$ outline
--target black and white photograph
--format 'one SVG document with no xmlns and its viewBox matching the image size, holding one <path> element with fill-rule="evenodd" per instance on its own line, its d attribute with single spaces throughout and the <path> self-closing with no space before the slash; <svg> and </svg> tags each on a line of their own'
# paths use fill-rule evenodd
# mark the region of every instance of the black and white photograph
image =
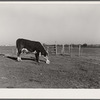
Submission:
<svg viewBox="0 0 100 100">
<path fill-rule="evenodd" d="M 26 2 L 0 2 L 0 88 L 6 89 L 10 89 L 14 88 L 19 89 L 58 89 L 100 89 L 100 2 L 96 2 L 92 3 L 88 2 L 83 3 L 79 2 L 60 2 L 62 3 L 54 2 Z"/>
</svg>

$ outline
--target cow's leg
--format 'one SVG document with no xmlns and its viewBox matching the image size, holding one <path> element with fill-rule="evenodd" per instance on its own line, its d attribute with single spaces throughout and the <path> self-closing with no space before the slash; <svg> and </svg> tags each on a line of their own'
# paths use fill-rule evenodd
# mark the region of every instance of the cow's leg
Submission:
<svg viewBox="0 0 100 100">
<path fill-rule="evenodd" d="M 17 61 L 22 61 L 20 56 L 21 52 L 22 51 L 18 49 L 17 56 Z"/>
<path fill-rule="evenodd" d="M 36 60 L 39 64 L 39 52 L 37 52 L 38 53 L 35 53 Z"/>
</svg>

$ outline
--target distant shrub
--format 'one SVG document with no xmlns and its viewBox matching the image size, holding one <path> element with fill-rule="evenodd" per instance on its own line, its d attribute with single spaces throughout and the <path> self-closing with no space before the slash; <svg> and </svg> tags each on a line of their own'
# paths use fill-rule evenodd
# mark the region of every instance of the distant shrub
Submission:
<svg viewBox="0 0 100 100">
<path fill-rule="evenodd" d="M 83 47 L 87 47 L 88 46 L 85 42 L 82 46 Z"/>
</svg>

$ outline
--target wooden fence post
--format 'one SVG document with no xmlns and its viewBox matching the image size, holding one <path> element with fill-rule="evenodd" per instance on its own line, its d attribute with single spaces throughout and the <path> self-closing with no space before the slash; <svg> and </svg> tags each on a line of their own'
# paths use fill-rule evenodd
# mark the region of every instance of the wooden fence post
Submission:
<svg viewBox="0 0 100 100">
<path fill-rule="evenodd" d="M 81 45 L 79 43 L 79 57 L 81 54 Z"/>
<path fill-rule="evenodd" d="M 70 55 L 72 58 L 72 43 L 70 46 Z"/>
<path fill-rule="evenodd" d="M 55 40 L 55 44 L 56 56 L 57 54 L 57 44 Z"/>
<path fill-rule="evenodd" d="M 65 50 L 64 52 L 64 43 L 62 46 L 61 54 L 64 54 Z"/>
<path fill-rule="evenodd" d="M 71 57 L 72 55 L 72 45 L 70 43 L 69 47 L 69 51 Z"/>
<path fill-rule="evenodd" d="M 56 56 L 57 54 L 57 43 L 56 45 Z"/>
<path fill-rule="evenodd" d="M 70 53 L 70 44 L 69 46 L 69 55 Z"/>
</svg>

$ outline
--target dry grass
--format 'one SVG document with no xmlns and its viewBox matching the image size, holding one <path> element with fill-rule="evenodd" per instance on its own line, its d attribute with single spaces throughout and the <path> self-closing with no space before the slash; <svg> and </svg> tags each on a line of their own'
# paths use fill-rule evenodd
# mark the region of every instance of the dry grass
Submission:
<svg viewBox="0 0 100 100">
<path fill-rule="evenodd" d="M 89 59 L 82 57 L 78 58 L 80 57 L 75 56 L 71 58 L 70 56 L 50 56 L 51 65 L 50 63 L 49 65 L 45 64 L 45 63 L 42 58 L 40 64 L 37 64 L 34 60 L 34 58 L 31 58 L 28 56 L 23 57 L 23 61 L 21 62 L 17 62 L 15 56 L 11 57 L 13 56 L 6 57 L 0 56 L 0 88 L 99 88 L 100 86 L 100 65 L 98 61 Z"/>
<path fill-rule="evenodd" d="M 29 54 L 25 55 L 22 55 L 23 61 L 21 62 L 17 62 L 16 59 L 16 55 L 10 54 L 9 52 L 9 55 L 5 56 L 2 53 L 0 56 L 0 88 L 100 88 L 100 58 L 97 54 L 91 55 L 85 55 L 80 57 L 76 56 L 73 56 L 71 57 L 67 55 L 60 55 L 54 56 L 49 55 L 51 56 L 49 58 L 51 62 L 48 66 L 45 62 L 44 59 L 40 57 L 41 61 L 40 64 L 37 64 L 34 58 L 34 55 Z M 7 54 L 9 50 L 10 50 L 10 48 L 7 52 Z M 5 51 L 6 53 L 6 49 Z"/>
</svg>

